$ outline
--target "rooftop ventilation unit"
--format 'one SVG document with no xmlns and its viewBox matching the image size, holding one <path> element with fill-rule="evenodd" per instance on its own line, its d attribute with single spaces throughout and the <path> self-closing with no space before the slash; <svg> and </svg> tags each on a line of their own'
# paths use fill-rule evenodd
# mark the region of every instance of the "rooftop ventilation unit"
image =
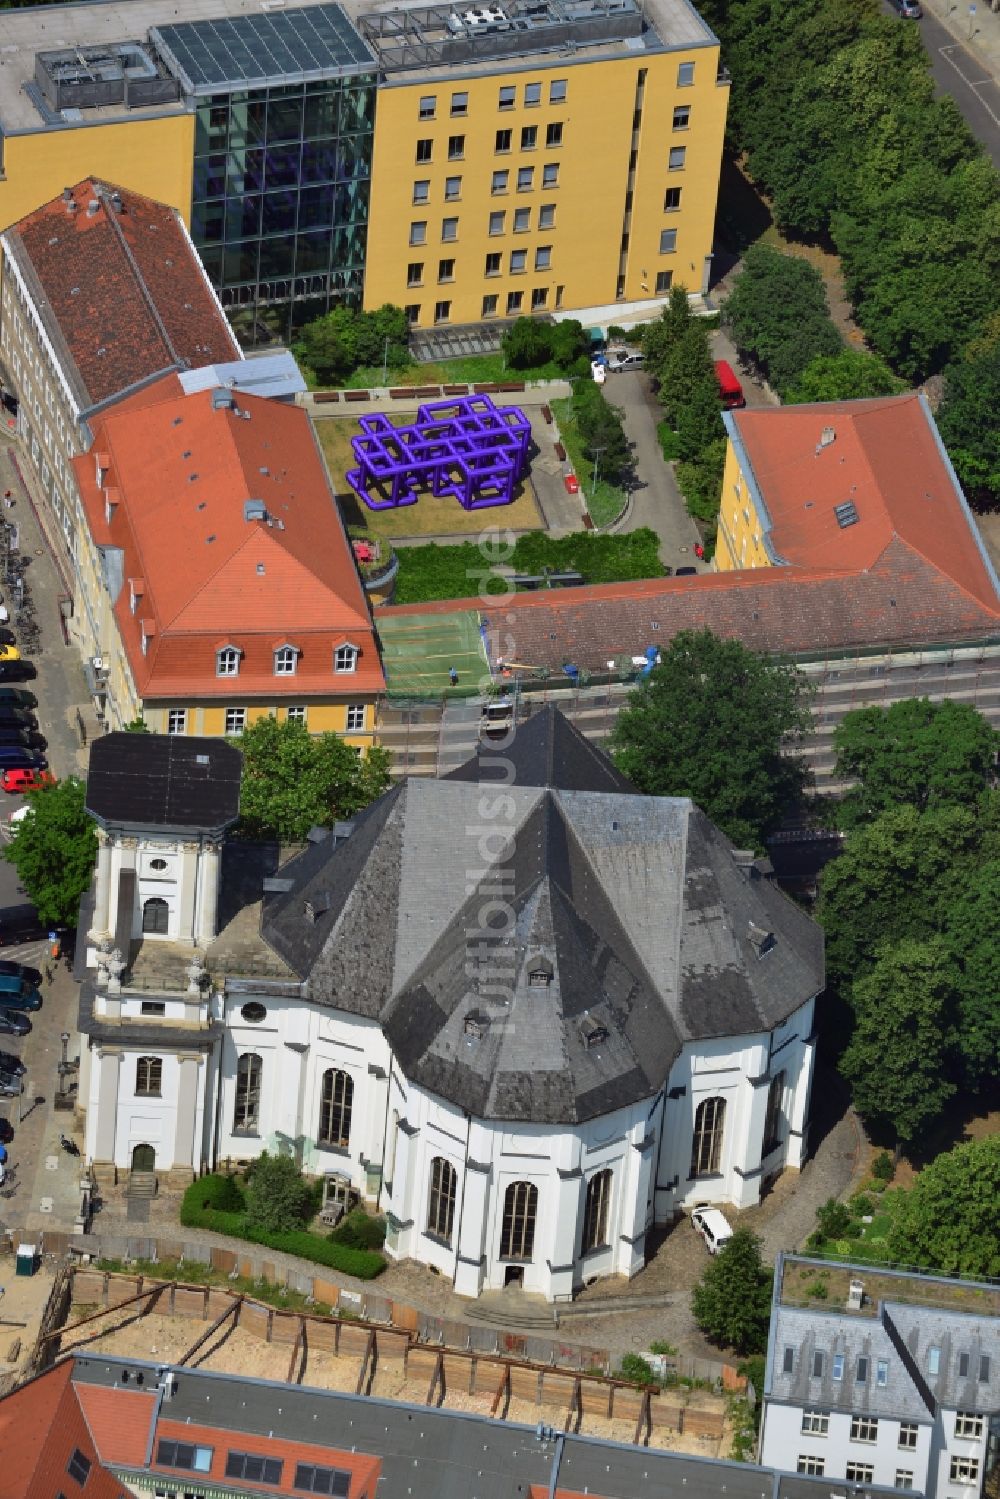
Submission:
<svg viewBox="0 0 1000 1499">
<path fill-rule="evenodd" d="M 827 426 L 822 429 L 820 437 L 819 448 L 822 449 L 827 447 L 835 441 L 836 434 L 835 429 L 831 426 Z"/>
<path fill-rule="evenodd" d="M 259 521 L 266 521 L 268 517 L 266 506 L 263 501 L 256 499 L 247 499 L 244 504 L 244 518 L 246 522 Z"/>
<path fill-rule="evenodd" d="M 236 398 L 231 390 L 217 387 L 212 390 L 212 410 L 228 409 L 232 410 L 236 408 Z"/>
<path fill-rule="evenodd" d="M 860 1312 L 864 1304 L 864 1286 L 862 1281 L 858 1279 L 851 1279 L 849 1287 L 849 1293 L 847 1303 L 847 1310 Z"/>
<path fill-rule="evenodd" d="M 859 522 L 859 516 L 855 505 L 852 501 L 848 501 L 834 507 L 834 512 L 839 528 L 844 529 Z"/>
</svg>

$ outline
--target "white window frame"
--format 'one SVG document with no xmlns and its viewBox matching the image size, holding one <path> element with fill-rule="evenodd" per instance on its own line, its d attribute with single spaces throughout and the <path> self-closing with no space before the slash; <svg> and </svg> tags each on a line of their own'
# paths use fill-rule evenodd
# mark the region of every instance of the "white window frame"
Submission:
<svg viewBox="0 0 1000 1499">
<path fill-rule="evenodd" d="M 846 1466 L 846 1479 L 847 1483 L 870 1484 L 874 1481 L 874 1466 L 871 1464 L 855 1462 L 848 1462 Z"/>
<path fill-rule="evenodd" d="M 825 1475 L 825 1457 L 812 1454 L 798 1454 L 796 1472 L 801 1475 L 821 1477 Z"/>
<path fill-rule="evenodd" d="M 958 1438 L 978 1440 L 982 1438 L 984 1422 L 983 1414 L 958 1410 L 955 1417 L 954 1435 Z"/>
<path fill-rule="evenodd" d="M 187 709 L 169 709 L 167 715 L 167 734 L 172 735 L 182 735 L 187 733 Z"/>
<path fill-rule="evenodd" d="M 216 653 L 216 676 L 221 677 L 233 677 L 238 676 L 240 668 L 240 650 L 234 646 L 228 645 L 219 649 Z"/>
<path fill-rule="evenodd" d="M 854 1415 L 851 1420 L 850 1439 L 855 1442 L 876 1443 L 878 1438 L 878 1418 L 865 1415 Z"/>
<path fill-rule="evenodd" d="M 364 733 L 367 726 L 367 704 L 348 704 L 346 711 L 346 733 Z M 356 721 L 360 714 L 360 722 Z"/>
<path fill-rule="evenodd" d="M 949 1482 L 969 1486 L 978 1485 L 980 1474 L 980 1462 L 978 1457 L 970 1457 L 962 1455 L 952 1455 L 950 1460 L 949 1477 Z"/>
<path fill-rule="evenodd" d="M 336 647 L 334 651 L 334 673 L 339 674 L 350 674 L 356 672 L 358 658 L 360 654 L 359 648 L 348 642 Z"/>
<path fill-rule="evenodd" d="M 289 676 L 296 674 L 299 649 L 291 645 L 285 644 L 275 649 L 273 657 L 274 675 Z"/>
<path fill-rule="evenodd" d="M 916 1450 L 919 1437 L 919 1426 L 915 1423 L 902 1422 L 900 1425 L 897 1444 L 898 1448 L 905 1450 Z"/>
<path fill-rule="evenodd" d="M 238 736 L 245 731 L 247 724 L 247 707 L 227 707 L 225 711 L 225 731 L 226 735 Z"/>
<path fill-rule="evenodd" d="M 307 723 L 307 705 L 291 705 L 286 710 L 286 717 L 287 721 L 300 723 L 304 725 Z"/>
<path fill-rule="evenodd" d="M 909 1490 L 913 1488 L 913 1484 L 914 1474 L 912 1470 L 896 1469 L 895 1473 L 894 1488 L 902 1490 Z"/>
<path fill-rule="evenodd" d="M 825 1410 L 807 1409 L 802 1411 L 801 1433 L 819 1436 L 827 1436 L 829 1427 L 830 1412 Z"/>
</svg>

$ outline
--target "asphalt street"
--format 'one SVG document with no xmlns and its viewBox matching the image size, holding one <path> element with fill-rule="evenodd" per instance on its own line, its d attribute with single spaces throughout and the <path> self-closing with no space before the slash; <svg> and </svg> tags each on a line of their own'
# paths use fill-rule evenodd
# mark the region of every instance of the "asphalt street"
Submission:
<svg viewBox="0 0 1000 1499">
<path fill-rule="evenodd" d="M 941 92 L 952 97 L 964 119 L 995 165 L 1000 167 L 1000 17 L 992 12 L 985 0 L 959 0 L 933 0 L 933 14 L 928 0 L 924 0 L 924 16 L 920 22 L 899 22 L 918 25 L 930 59 L 932 74 Z M 886 12 L 896 14 L 887 2 Z"/>
</svg>

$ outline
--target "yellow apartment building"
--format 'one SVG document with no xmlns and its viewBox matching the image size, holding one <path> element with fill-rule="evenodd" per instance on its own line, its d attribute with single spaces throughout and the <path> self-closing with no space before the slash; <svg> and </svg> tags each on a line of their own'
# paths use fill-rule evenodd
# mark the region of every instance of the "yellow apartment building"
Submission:
<svg viewBox="0 0 1000 1499">
<path fill-rule="evenodd" d="M 478 31 L 466 15 L 462 50 L 476 63 L 421 71 L 430 44 L 424 34 L 399 46 L 390 30 L 383 38 L 366 31 L 386 70 L 376 109 L 365 305 L 403 304 L 416 328 L 554 312 L 615 313 L 666 296 L 674 282 L 696 292 L 708 287 L 729 83 L 720 74 L 718 41 L 691 8 L 665 0 L 642 11 L 628 0 L 586 24 L 574 22 L 572 6 L 535 6 L 526 31 Z M 517 52 L 531 44 L 532 26 L 538 26 L 537 57 Z M 439 22 L 442 10 L 415 13 Z M 453 34 L 457 23 L 449 13 L 443 25 Z"/>
<path fill-rule="evenodd" d="M 68 182 L 101 178 L 174 207 L 188 226 L 206 271 L 244 347 L 289 340 L 295 327 L 342 301 L 405 305 L 418 329 L 535 313 L 605 311 L 606 322 L 665 296 L 674 282 L 696 292 L 707 285 L 728 93 L 715 36 L 685 0 L 515 0 L 469 9 L 451 6 L 375 8 L 360 0 L 81 0 L 68 4 L 0 12 L 0 232 L 54 198 Z"/>
<path fill-rule="evenodd" d="M 772 566 L 780 560 L 769 546 L 771 518 L 757 482 L 744 440 L 740 419 L 745 413 L 738 411 L 723 412 L 723 418 L 727 431 L 727 442 L 721 493 L 714 567 L 719 571 L 725 571 Z"/>
</svg>

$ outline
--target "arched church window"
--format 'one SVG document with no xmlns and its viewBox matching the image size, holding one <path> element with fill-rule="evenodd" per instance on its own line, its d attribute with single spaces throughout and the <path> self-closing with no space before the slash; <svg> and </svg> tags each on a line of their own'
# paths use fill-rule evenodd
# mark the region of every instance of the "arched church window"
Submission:
<svg viewBox="0 0 1000 1499">
<path fill-rule="evenodd" d="M 144 902 L 142 914 L 142 930 L 144 934 L 168 935 L 169 926 L 169 909 L 167 901 L 161 897 L 151 897 Z"/>
<path fill-rule="evenodd" d="M 607 1245 L 613 1173 L 609 1168 L 596 1173 L 588 1182 L 586 1194 L 582 1248 L 583 1254 Z"/>
<path fill-rule="evenodd" d="M 702 1100 L 696 1111 L 691 1163 L 691 1177 L 715 1175 L 720 1172 L 725 1124 L 726 1103 L 724 1099 L 716 1096 Z"/>
<path fill-rule="evenodd" d="M 427 1232 L 450 1243 L 453 1231 L 456 1197 L 457 1175 L 454 1167 L 444 1157 L 435 1157 L 431 1163 L 431 1174 L 428 1209 Z"/>
<path fill-rule="evenodd" d="M 510 1184 L 506 1190 L 502 1222 L 500 1256 L 504 1258 L 530 1260 L 532 1256 L 537 1212 L 538 1193 L 535 1184 L 523 1181 L 518 1181 Z"/>
<path fill-rule="evenodd" d="M 262 1071 L 262 1058 L 256 1053 L 244 1053 L 238 1058 L 233 1128 L 233 1133 L 257 1134 L 259 1127 L 259 1111 Z"/>
<path fill-rule="evenodd" d="M 343 1149 L 348 1148 L 350 1136 L 354 1086 L 352 1077 L 345 1071 L 331 1068 L 324 1071 L 322 1080 L 318 1143 Z"/>
</svg>

